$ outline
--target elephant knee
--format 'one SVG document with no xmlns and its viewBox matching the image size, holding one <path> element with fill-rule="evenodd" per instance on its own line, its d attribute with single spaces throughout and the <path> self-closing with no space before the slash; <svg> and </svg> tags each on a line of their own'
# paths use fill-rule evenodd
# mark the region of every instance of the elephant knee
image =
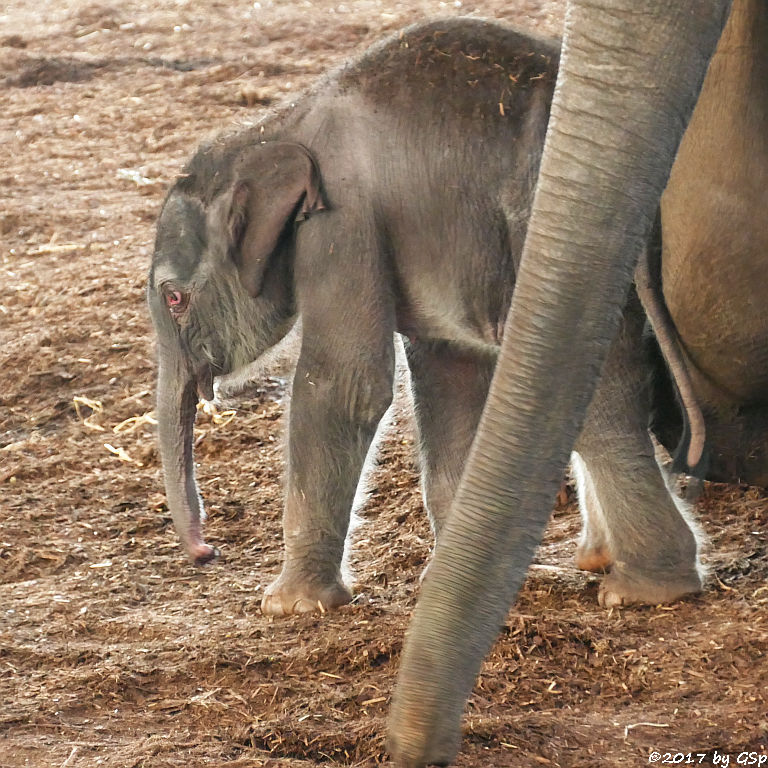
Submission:
<svg viewBox="0 0 768 768">
<path fill-rule="evenodd" d="M 349 423 L 356 426 L 365 432 L 374 433 L 393 401 L 393 387 L 391 381 L 383 381 L 377 378 L 362 377 L 343 393 L 343 404 L 345 408 L 345 416 Z"/>
<path fill-rule="evenodd" d="M 332 376 L 324 379 L 306 377 L 299 386 L 294 385 L 294 405 L 298 399 L 308 408 L 341 425 L 346 425 L 366 433 L 374 432 L 393 401 L 393 391 L 392 382 L 369 378 L 362 374 L 352 380 L 344 381 Z"/>
</svg>

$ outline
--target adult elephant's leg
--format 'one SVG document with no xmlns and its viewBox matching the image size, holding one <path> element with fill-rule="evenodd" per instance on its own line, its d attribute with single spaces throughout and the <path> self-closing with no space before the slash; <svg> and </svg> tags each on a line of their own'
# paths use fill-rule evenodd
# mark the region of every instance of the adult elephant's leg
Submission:
<svg viewBox="0 0 768 768">
<path fill-rule="evenodd" d="M 604 360 L 619 323 L 637 257 L 646 240 L 678 146 L 725 19 L 728 2 L 663 3 L 646 0 L 588 0 L 568 10 L 563 56 L 526 244 L 494 380 L 453 509 L 437 547 L 405 645 L 390 721 L 390 748 L 400 765 L 449 764 L 459 747 L 461 713 L 480 666 L 521 583 L 544 528 L 569 454 L 581 429 Z"/>
<path fill-rule="evenodd" d="M 445 342 L 413 341 L 405 340 L 405 349 L 411 376 L 411 386 L 419 435 L 422 484 L 425 503 L 435 537 L 438 538 L 448 516 L 482 412 L 495 365 L 495 354 L 484 355 L 460 349 Z"/>
<path fill-rule="evenodd" d="M 619 334 L 613 343 L 588 413 L 584 428 L 574 447 L 582 461 L 581 472 L 576 472 L 580 499 L 588 526 L 598 516 L 602 525 L 596 548 L 594 532 L 587 531 L 576 558 L 583 566 L 605 559 L 612 569 L 600 588 L 599 602 L 607 607 L 629 603 L 655 603 L 669 602 L 685 594 L 700 591 L 701 583 L 697 561 L 697 540 L 670 494 L 655 457 L 654 447 L 647 428 L 650 407 L 649 366 L 642 341 L 644 314 L 633 292 L 626 309 Z"/>
</svg>

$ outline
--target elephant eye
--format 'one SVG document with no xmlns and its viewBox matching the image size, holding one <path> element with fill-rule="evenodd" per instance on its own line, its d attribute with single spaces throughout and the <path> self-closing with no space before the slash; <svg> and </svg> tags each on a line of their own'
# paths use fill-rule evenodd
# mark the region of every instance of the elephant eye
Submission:
<svg viewBox="0 0 768 768">
<path fill-rule="evenodd" d="M 188 301 L 188 295 L 174 289 L 166 289 L 164 295 L 166 304 L 173 314 L 177 314 L 181 312 L 186 308 Z"/>
</svg>

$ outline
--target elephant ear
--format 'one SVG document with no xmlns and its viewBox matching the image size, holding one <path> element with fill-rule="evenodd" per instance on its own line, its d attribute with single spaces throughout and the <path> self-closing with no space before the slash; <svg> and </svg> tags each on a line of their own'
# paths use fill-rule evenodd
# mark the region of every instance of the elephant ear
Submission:
<svg viewBox="0 0 768 768">
<path fill-rule="evenodd" d="M 246 152 L 237 162 L 229 219 L 229 235 L 231 239 L 231 252 L 238 268 L 241 282 L 252 298 L 259 295 L 270 260 L 288 226 L 326 207 L 320 189 L 320 178 L 315 161 L 306 148 L 296 143 L 268 142 L 256 146 Z"/>
</svg>

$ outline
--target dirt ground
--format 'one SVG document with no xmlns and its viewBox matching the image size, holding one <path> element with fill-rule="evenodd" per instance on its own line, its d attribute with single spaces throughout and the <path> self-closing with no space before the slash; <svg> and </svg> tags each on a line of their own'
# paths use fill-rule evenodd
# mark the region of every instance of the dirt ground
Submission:
<svg viewBox="0 0 768 768">
<path fill-rule="evenodd" d="M 558 34 L 562 7 L 553 0 L 459 2 L 356 0 L 283 1 L 127 0 L 110 4 L 80 0 L 8 0 L 0 10 L 0 186 L 0 766 L 152 768 L 219 765 L 299 768 L 320 764 L 366 766 L 383 763 L 385 719 L 404 632 L 431 544 L 418 489 L 411 422 L 404 407 L 385 441 L 351 551 L 357 601 L 336 613 L 271 622 L 258 612 L 263 589 L 279 570 L 284 380 L 273 374 L 237 401 L 235 414 L 201 412 L 198 425 L 199 478 L 209 509 L 208 539 L 222 548 L 222 561 L 195 571 L 181 554 L 164 501 L 152 422 L 154 353 L 143 293 L 155 221 L 165 188 L 199 140 L 292 94 L 384 33 L 426 16 L 466 13 L 503 18 L 548 34 Z M 461 766 L 642 766 L 652 753 L 703 753 L 768 755 L 768 495 L 752 488 L 708 486 L 696 509 L 709 539 L 705 558 L 712 572 L 704 595 L 672 606 L 605 612 L 596 606 L 597 578 L 577 571 L 572 563 L 578 516 L 572 502 L 556 509 L 545 543 L 469 702 Z"/>
</svg>

